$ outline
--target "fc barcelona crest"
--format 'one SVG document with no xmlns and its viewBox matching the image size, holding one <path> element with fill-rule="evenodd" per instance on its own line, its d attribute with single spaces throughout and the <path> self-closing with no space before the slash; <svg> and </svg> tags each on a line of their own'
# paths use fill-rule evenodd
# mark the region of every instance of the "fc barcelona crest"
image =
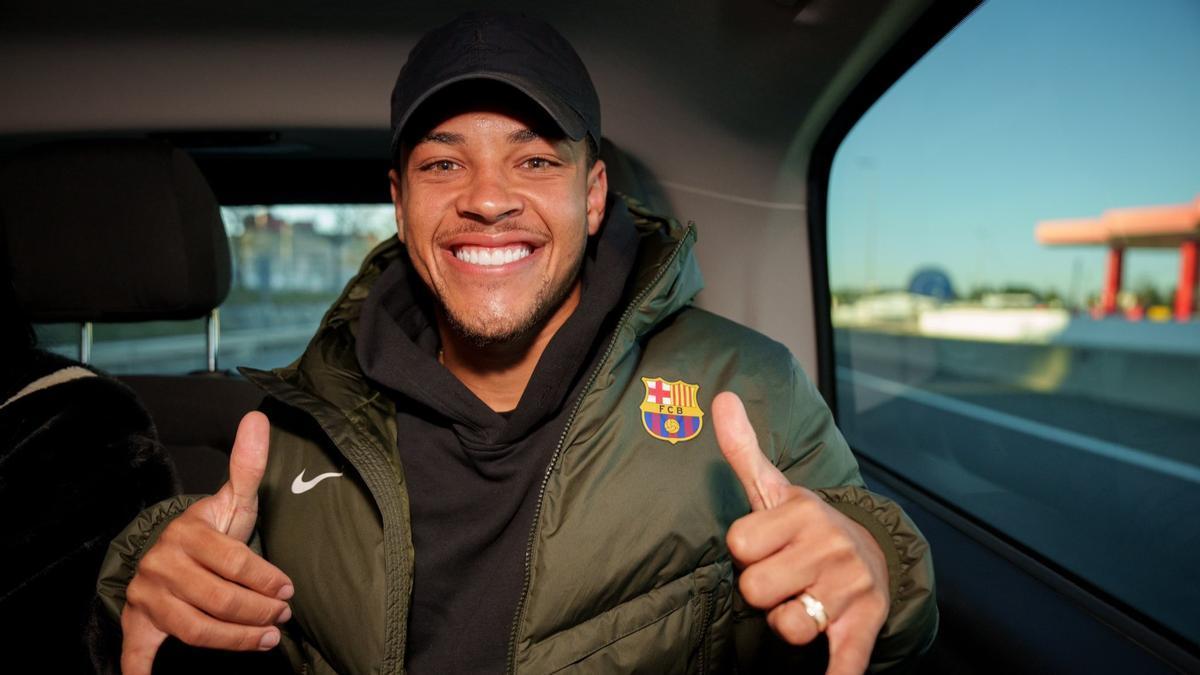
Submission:
<svg viewBox="0 0 1200 675">
<path fill-rule="evenodd" d="M 690 384 L 680 381 L 669 382 L 661 378 L 653 378 L 641 377 L 646 391 L 641 407 L 643 425 L 651 436 L 674 444 L 691 439 L 698 435 L 702 427 L 704 415 L 699 406 L 698 393 L 699 385 Z"/>
</svg>

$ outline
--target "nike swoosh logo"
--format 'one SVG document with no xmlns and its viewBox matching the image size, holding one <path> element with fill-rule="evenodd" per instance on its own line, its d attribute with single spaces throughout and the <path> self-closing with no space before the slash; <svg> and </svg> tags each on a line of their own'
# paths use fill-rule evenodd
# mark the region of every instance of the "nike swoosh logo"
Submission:
<svg viewBox="0 0 1200 675">
<path fill-rule="evenodd" d="M 310 490 L 320 482 L 328 478 L 335 477 L 340 477 L 344 473 L 332 472 L 324 473 L 316 476 L 309 480 L 304 480 L 304 476 L 305 470 L 302 470 L 300 474 L 296 476 L 291 485 L 291 490 L 293 494 L 301 494 Z"/>
</svg>

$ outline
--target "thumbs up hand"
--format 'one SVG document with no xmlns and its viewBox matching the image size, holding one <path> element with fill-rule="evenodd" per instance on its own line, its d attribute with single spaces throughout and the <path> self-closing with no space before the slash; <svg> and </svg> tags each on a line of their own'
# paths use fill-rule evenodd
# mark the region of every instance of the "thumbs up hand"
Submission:
<svg viewBox="0 0 1200 675">
<path fill-rule="evenodd" d="M 816 493 L 790 483 L 762 452 L 741 400 L 734 393 L 722 392 L 712 403 L 713 424 L 722 453 L 745 489 L 752 512 L 734 522 L 727 533 L 727 545 L 736 563 L 742 568 L 738 589 L 748 604 L 766 611 L 767 624 L 782 638 L 793 645 L 807 644 L 824 629 L 829 643 L 828 675 L 860 674 L 867 668 L 876 637 L 886 620 L 890 602 L 888 573 L 884 553 L 867 530 L 826 504 Z M 815 608 L 804 601 L 815 599 L 823 607 Z"/>
<path fill-rule="evenodd" d="M 169 634 L 193 646 L 245 651 L 271 649 L 280 642 L 280 630 L 274 624 L 286 622 L 292 615 L 286 600 L 294 593 L 289 577 L 255 553 L 246 545 L 255 525 L 258 503 L 257 491 L 267 465 L 270 425 L 265 415 L 253 411 L 242 418 L 231 453 L 229 479 L 215 495 L 199 500 L 172 521 L 142 558 L 127 591 L 121 619 L 123 634 L 121 666 L 125 675 L 150 675 L 156 652 Z"/>
</svg>

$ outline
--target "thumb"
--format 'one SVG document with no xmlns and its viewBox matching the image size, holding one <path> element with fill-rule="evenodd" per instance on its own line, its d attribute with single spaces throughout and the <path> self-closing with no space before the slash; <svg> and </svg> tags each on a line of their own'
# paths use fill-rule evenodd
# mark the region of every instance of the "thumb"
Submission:
<svg viewBox="0 0 1200 675">
<path fill-rule="evenodd" d="M 748 418 L 743 404 L 738 396 L 731 392 L 722 392 L 715 397 L 712 404 L 713 421 L 718 443 L 725 458 L 743 485 L 752 509 L 757 511 L 771 508 L 784 500 L 783 489 L 791 485 L 787 479 L 760 450 L 755 432 Z"/>
<path fill-rule="evenodd" d="M 154 661 L 158 650 L 168 635 L 156 627 L 145 613 L 139 612 L 131 612 L 127 611 L 122 614 L 122 631 L 121 672 L 125 675 L 151 675 Z"/>
<path fill-rule="evenodd" d="M 248 540 L 254 528 L 258 508 L 258 489 L 266 469 L 269 447 L 270 426 L 268 418 L 260 412 L 250 412 L 241 419 L 230 456 L 229 479 L 219 492 L 223 510 L 218 516 L 217 529 L 244 542 Z"/>
</svg>

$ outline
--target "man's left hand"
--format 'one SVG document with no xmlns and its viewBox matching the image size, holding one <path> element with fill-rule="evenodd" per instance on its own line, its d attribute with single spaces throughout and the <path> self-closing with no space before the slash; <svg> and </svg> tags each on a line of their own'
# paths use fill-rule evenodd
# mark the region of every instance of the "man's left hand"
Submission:
<svg viewBox="0 0 1200 675">
<path fill-rule="evenodd" d="M 807 644 L 818 636 L 818 620 L 809 614 L 799 596 L 804 593 L 823 604 L 829 648 L 828 675 L 860 674 L 867 668 L 876 637 L 887 617 L 890 603 L 886 558 L 868 530 L 831 507 L 811 490 L 792 485 L 762 452 L 741 400 L 734 394 L 723 391 L 712 403 L 713 423 L 721 450 L 746 491 L 753 512 L 733 522 L 727 534 L 727 544 L 736 564 L 742 568 L 739 587 L 745 602 L 767 612 L 767 624 L 783 639 L 795 645 Z"/>
</svg>

